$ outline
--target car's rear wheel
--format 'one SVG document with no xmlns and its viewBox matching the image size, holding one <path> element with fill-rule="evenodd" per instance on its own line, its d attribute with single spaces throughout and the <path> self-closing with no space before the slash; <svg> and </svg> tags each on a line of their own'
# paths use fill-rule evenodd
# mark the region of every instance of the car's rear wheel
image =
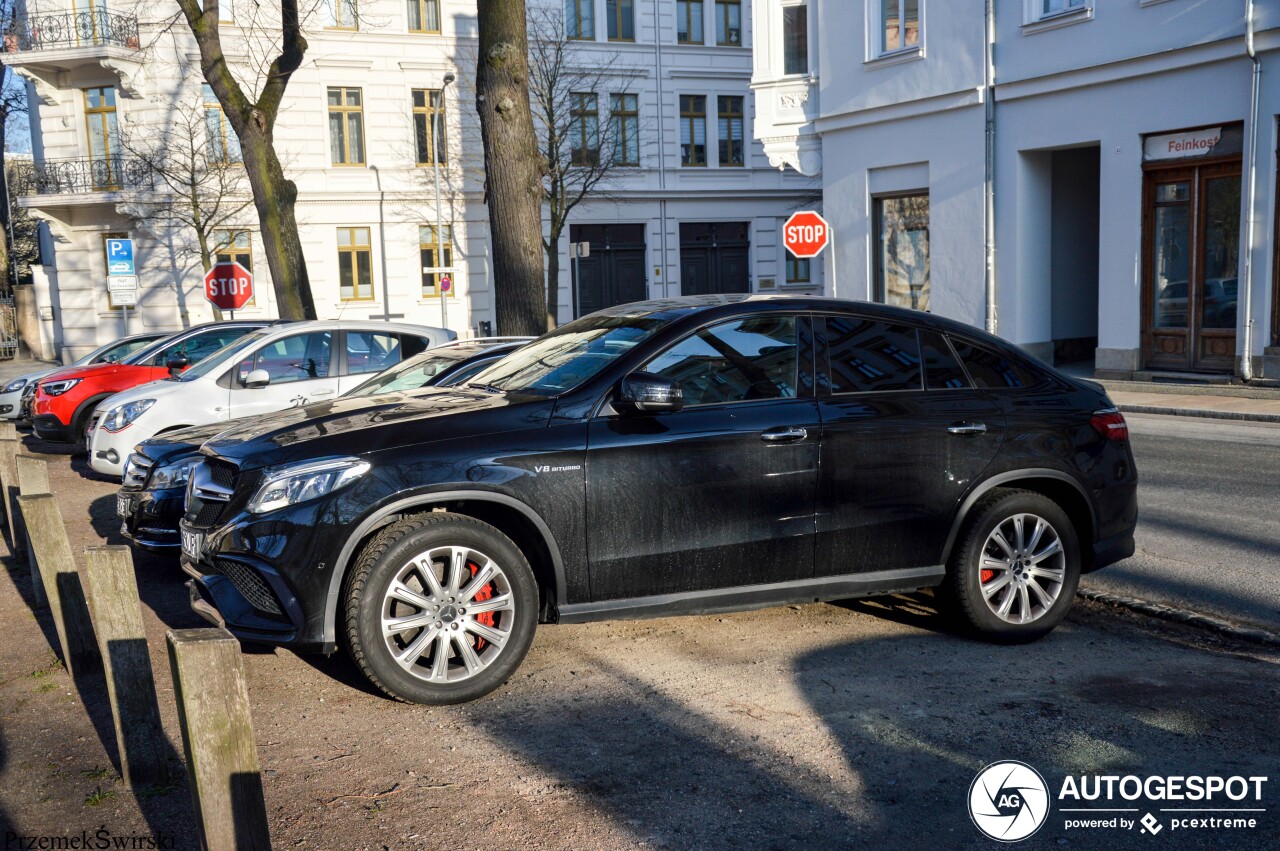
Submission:
<svg viewBox="0 0 1280 851">
<path fill-rule="evenodd" d="M 463 515 L 441 512 L 411 516 L 388 527 L 372 539 L 360 555 L 345 583 L 346 639 L 352 658 L 370 680 L 390 696 L 404 701 L 428 704 L 453 704 L 478 699 L 502 685 L 518 667 L 532 643 L 538 615 L 538 592 L 531 567 L 516 545 L 493 526 Z"/>
<path fill-rule="evenodd" d="M 1080 552 L 1075 528 L 1065 511 L 1048 497 L 1030 490 L 997 489 L 980 503 L 971 514 L 949 564 L 947 577 L 939 592 L 962 623 L 985 638 L 1010 643 L 1033 641 L 1049 633 L 1065 616 L 1074 598 L 1080 575 Z"/>
</svg>

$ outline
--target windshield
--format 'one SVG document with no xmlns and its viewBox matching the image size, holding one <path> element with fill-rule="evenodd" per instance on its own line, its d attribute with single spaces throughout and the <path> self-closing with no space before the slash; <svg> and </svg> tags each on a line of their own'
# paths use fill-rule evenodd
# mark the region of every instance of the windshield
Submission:
<svg viewBox="0 0 1280 851">
<path fill-rule="evenodd" d="M 436 353 L 428 352 L 405 361 L 396 366 L 377 374 L 344 395 L 349 396 L 363 396 L 412 390 L 424 387 L 434 378 L 463 359 L 468 353 L 458 350 Z"/>
<path fill-rule="evenodd" d="M 236 339 L 210 354 L 174 379 L 183 382 L 195 380 L 208 374 L 225 365 L 227 361 L 233 359 L 242 351 L 258 342 L 268 334 L 264 331 L 255 331 Z"/>
<path fill-rule="evenodd" d="M 576 387 L 599 372 L 670 321 L 670 316 L 648 314 L 643 316 L 594 315 L 572 322 L 514 352 L 475 376 L 467 385 L 509 392 L 516 391 L 548 396 L 562 394 Z"/>
</svg>

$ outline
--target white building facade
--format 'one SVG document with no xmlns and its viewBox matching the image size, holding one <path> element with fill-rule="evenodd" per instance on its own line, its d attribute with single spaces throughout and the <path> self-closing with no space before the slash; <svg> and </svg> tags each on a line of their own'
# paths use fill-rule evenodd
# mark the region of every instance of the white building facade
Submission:
<svg viewBox="0 0 1280 851">
<path fill-rule="evenodd" d="M 1120 377 L 1165 372 L 1280 377 L 1280 299 L 1275 245 L 1280 96 L 1280 3 L 1275 0 L 993 0 L 759 0 L 755 58 L 756 134 L 772 161 L 822 178 L 823 209 L 836 237 L 825 261 L 829 293 L 932 310 L 999 333 L 1049 362 L 1094 362 L 1100 374 Z"/>
<path fill-rule="evenodd" d="M 297 217 L 317 311 L 321 317 L 385 318 L 451 327 L 462 335 L 494 333 L 493 281 L 473 70 L 477 44 L 475 0 L 331 0 L 306 20 L 306 59 L 289 84 L 274 136 L 287 174 L 298 186 Z M 598 122 L 632 121 L 640 140 L 600 192 L 575 210 L 561 244 L 560 322 L 611 304 L 682 293 L 823 290 L 822 269 L 785 260 L 779 234 L 787 215 L 815 199 L 819 186 L 812 177 L 776 171 L 751 133 L 751 0 L 547 0 L 572 28 L 575 63 L 611 62 L 619 77 L 593 99 Z M 16 30 L 7 34 L 1 59 L 29 81 L 35 165 L 21 203 L 46 224 L 41 266 L 33 269 L 44 357 L 73 358 L 128 331 L 175 329 L 212 318 L 193 232 L 164 213 L 162 184 L 129 153 L 132 141 L 177 132 L 176 114 L 207 101 L 195 45 L 181 22 L 166 30 L 157 20 L 171 10 L 123 0 L 30 0 Z M 236 317 L 275 317 L 274 298 L 256 217 L 251 206 L 217 235 L 217 256 L 250 265 L 256 279 L 256 299 Z M 104 240 L 122 236 L 134 239 L 140 285 L 139 306 L 124 311 L 108 297 Z M 220 35 L 232 66 L 250 75 L 263 36 L 232 0 L 224 0 Z M 441 241 L 436 240 L 433 147 L 427 137 L 442 89 Z M 203 141 L 236 168 L 234 136 L 211 102 Z M 575 285 L 569 242 L 589 242 Z"/>
</svg>

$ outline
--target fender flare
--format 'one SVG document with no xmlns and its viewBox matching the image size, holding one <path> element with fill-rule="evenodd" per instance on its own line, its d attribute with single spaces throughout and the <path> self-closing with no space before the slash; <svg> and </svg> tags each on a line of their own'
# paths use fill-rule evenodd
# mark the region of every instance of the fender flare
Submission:
<svg viewBox="0 0 1280 851">
<path fill-rule="evenodd" d="M 425 493 L 400 499 L 385 505 L 364 519 L 343 545 L 330 577 L 324 612 L 324 642 L 327 648 L 336 646 L 336 625 L 342 585 L 349 567 L 354 558 L 356 547 L 372 532 L 384 524 L 389 516 L 400 514 L 442 503 L 462 500 L 491 502 L 516 510 L 534 525 L 550 554 L 554 576 L 556 601 L 565 601 L 566 583 L 562 559 L 558 545 L 547 524 L 538 513 L 525 503 L 511 496 L 493 491 L 460 489 Z"/>
<path fill-rule="evenodd" d="M 956 541 L 973 506 L 984 496 L 992 490 L 1014 481 L 1031 478 L 1051 479 L 1069 484 L 1078 492 L 1088 508 L 1093 529 L 1097 530 L 1097 518 L 1093 501 L 1084 486 L 1076 479 L 1063 471 L 1051 468 L 1026 468 L 1000 473 L 985 479 L 973 488 L 963 501 L 954 519 L 944 547 L 942 563 L 948 565 Z M 1081 542 L 1085 552 L 1089 552 L 1088 546 L 1094 542 Z"/>
<path fill-rule="evenodd" d="M 82 417 L 86 416 L 94 410 L 110 397 L 116 395 L 116 391 L 107 393 L 101 393 L 90 397 L 79 404 L 73 413 L 69 427 L 72 431 L 72 436 L 78 440 L 80 438 L 75 433 L 77 425 L 81 422 Z"/>
</svg>

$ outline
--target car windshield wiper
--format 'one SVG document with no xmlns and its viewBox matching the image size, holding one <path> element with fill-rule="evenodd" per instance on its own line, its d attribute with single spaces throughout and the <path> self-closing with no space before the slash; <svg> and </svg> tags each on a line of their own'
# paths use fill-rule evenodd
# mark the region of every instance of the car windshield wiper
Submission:
<svg viewBox="0 0 1280 851">
<path fill-rule="evenodd" d="M 481 389 L 491 393 L 500 393 L 504 392 L 504 389 L 492 384 L 479 383 L 475 382 L 467 382 L 464 386 L 468 388 L 472 388 Z"/>
</svg>

